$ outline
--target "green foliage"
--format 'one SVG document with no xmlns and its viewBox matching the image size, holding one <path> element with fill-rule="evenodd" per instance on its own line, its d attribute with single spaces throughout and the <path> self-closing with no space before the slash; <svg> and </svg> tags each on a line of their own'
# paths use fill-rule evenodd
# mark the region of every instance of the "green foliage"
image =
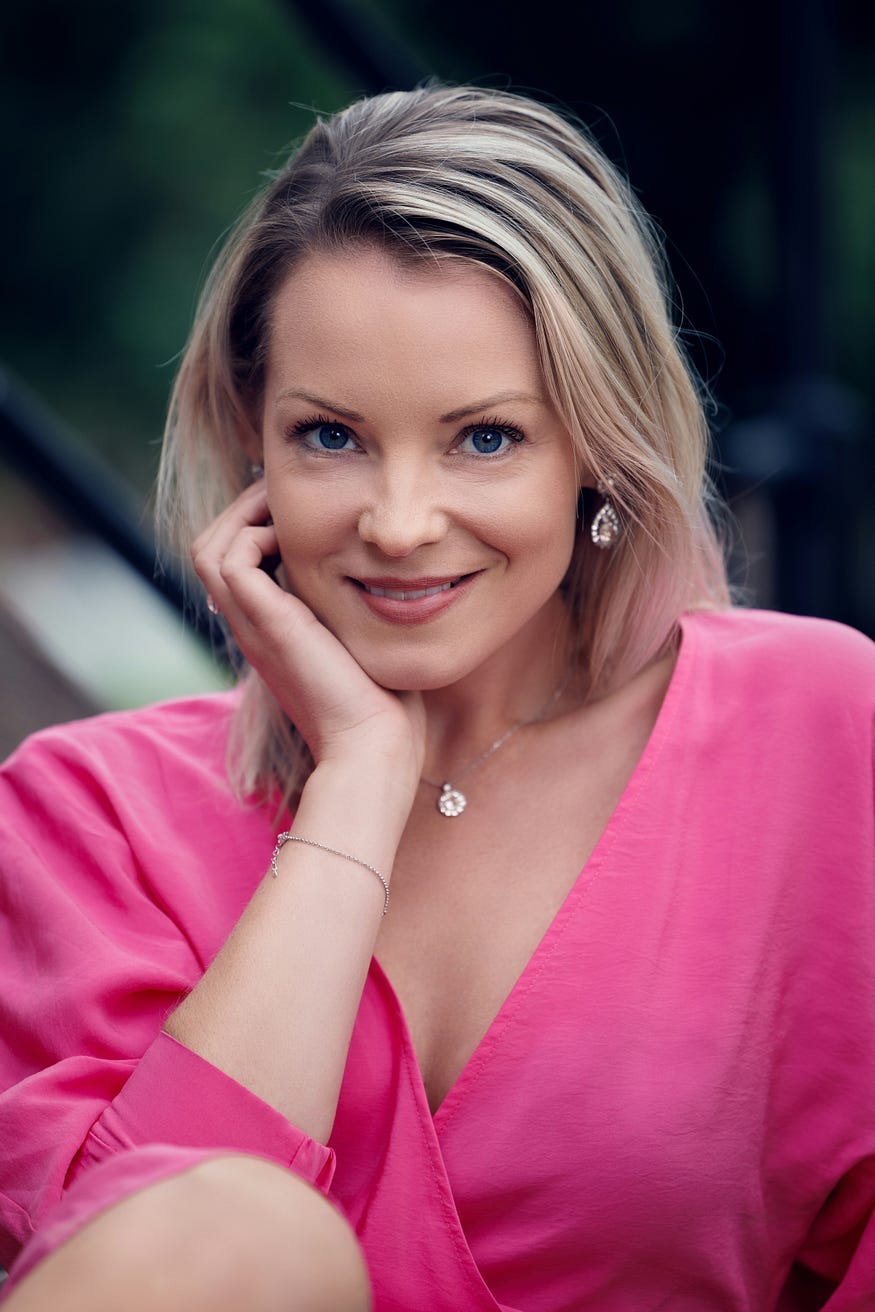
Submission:
<svg viewBox="0 0 875 1312">
<path fill-rule="evenodd" d="M 144 490 L 151 481 L 174 360 L 184 343 L 198 286 L 215 245 L 289 142 L 307 132 L 315 109 L 330 112 L 350 98 L 351 89 L 287 8 L 271 0 L 156 0 L 145 6 L 22 0 L 0 10 L 0 106 L 7 129 L 3 174 L 7 199 L 4 273 L 6 314 L 0 329 L 0 356 Z"/>
</svg>

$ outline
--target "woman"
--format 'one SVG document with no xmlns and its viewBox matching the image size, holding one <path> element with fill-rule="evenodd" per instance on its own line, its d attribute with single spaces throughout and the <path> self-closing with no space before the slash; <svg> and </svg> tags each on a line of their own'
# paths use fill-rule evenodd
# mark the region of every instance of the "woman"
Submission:
<svg viewBox="0 0 875 1312">
<path fill-rule="evenodd" d="M 6 1258 L 20 1248 L 8 1308 L 221 1309 L 741 1309 L 864 1308 L 875 1290 L 875 968 L 872 869 L 873 645 L 838 625 L 733 610 L 706 503 L 703 411 L 668 319 L 655 245 L 630 193 L 592 144 L 550 110 L 503 92 L 435 88 L 368 99 L 316 128 L 240 223 L 207 287 L 175 389 L 160 488 L 165 517 L 192 537 L 195 569 L 252 668 L 240 690 L 42 733 L 12 759 L 3 786 L 3 863 L 14 938 L 2 958 L 6 1085 L 3 1103 Z"/>
</svg>

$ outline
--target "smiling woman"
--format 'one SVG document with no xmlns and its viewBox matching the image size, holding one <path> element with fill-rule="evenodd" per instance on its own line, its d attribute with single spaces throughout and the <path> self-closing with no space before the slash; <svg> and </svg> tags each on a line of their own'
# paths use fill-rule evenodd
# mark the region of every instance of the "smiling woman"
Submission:
<svg viewBox="0 0 875 1312">
<path fill-rule="evenodd" d="M 578 487 L 571 437 L 544 392 L 533 329 L 514 292 L 491 272 L 454 259 L 411 268 L 377 246 L 311 256 L 293 271 L 276 296 L 265 377 L 262 431 L 250 454 L 264 465 L 267 491 L 288 587 L 323 621 L 377 684 L 394 689 L 446 688 L 490 664 L 488 678 L 495 686 L 497 652 L 508 669 L 518 666 L 513 647 L 525 648 L 530 677 L 532 652 L 549 652 L 567 625 L 559 591 L 575 546 Z M 311 395 L 337 397 L 313 416 Z M 343 306 L 343 314 L 326 315 L 326 306 Z M 500 403 L 504 418 L 491 417 Z"/>
<path fill-rule="evenodd" d="M 395 403 L 394 430 L 423 422 L 423 363 L 434 394 L 442 379 L 446 405 L 436 394 L 426 419 L 460 425 L 483 422 L 524 434 L 523 451 L 543 442 L 543 421 L 562 434 L 574 471 L 566 483 L 580 514 L 599 510 L 613 550 L 592 552 L 601 534 L 576 534 L 560 592 L 573 632 L 574 664 L 591 699 L 624 682 L 668 649 L 677 634 L 677 616 L 687 606 L 726 606 L 729 599 L 722 556 L 708 512 L 707 433 L 701 402 L 670 322 L 658 243 L 628 186 L 584 133 L 535 101 L 462 87 L 383 96 L 359 103 L 317 128 L 242 219 L 208 282 L 172 401 L 159 493 L 164 534 L 186 554 L 193 538 L 246 484 L 270 417 L 265 375 L 274 360 L 292 371 L 277 384 L 286 404 L 301 400 L 288 425 L 340 422 L 352 448 L 362 422 L 374 423 L 350 397 L 308 379 L 283 343 L 320 342 L 320 356 L 343 363 L 350 385 Z M 281 779 L 286 800 L 292 803 L 313 765 L 307 745 L 263 681 L 250 680 L 236 725 L 233 776 L 243 794 Z M 361 266 L 364 252 L 381 261 L 389 282 L 380 286 L 380 311 L 358 299 L 343 272 Z M 403 535 L 420 531 L 411 517 L 425 511 L 418 482 L 408 496 L 393 477 L 404 515 Z M 454 305 L 461 276 L 483 289 L 482 305 L 472 291 Z M 483 732 L 528 710 L 515 699 Z M 501 321 L 488 334 L 480 321 L 488 306 Z M 501 360 L 510 341 L 523 375 Z M 375 333 L 376 321 L 391 311 L 393 328 Z M 297 322 L 299 294 L 310 331 Z M 312 379 L 335 377 L 321 362 Z M 466 474 L 468 488 L 489 472 Z M 611 486 L 607 501 L 595 490 Z"/>
<path fill-rule="evenodd" d="M 318 1312 L 338 1311 L 619 1312 L 663 1308 L 733 1312 L 856 1312 L 875 1291 L 875 908 L 872 807 L 873 646 L 856 633 L 823 622 L 733 610 L 709 506 L 704 412 L 669 319 L 657 246 L 631 192 L 581 130 L 530 99 L 471 88 L 430 88 L 369 99 L 318 125 L 240 221 L 207 285 L 174 390 L 159 488 L 162 522 L 186 552 L 246 661 L 239 690 L 47 731 L 23 747 L 0 777 L 0 870 L 9 938 L 0 957 L 2 1259 L 15 1257 L 9 1311 Z"/>
</svg>

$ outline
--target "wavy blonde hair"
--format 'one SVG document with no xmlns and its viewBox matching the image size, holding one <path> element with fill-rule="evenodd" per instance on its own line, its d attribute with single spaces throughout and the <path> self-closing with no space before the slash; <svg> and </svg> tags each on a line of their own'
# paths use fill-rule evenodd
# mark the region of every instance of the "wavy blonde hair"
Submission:
<svg viewBox="0 0 875 1312">
<path fill-rule="evenodd" d="M 546 387 L 571 436 L 580 466 L 596 481 L 609 479 L 624 533 L 611 551 L 601 551 L 580 531 L 564 587 L 579 637 L 579 655 L 592 697 L 636 673 L 673 641 L 682 610 L 729 605 L 724 558 L 710 512 L 712 500 L 706 472 L 708 432 L 700 393 L 669 315 L 668 283 L 659 240 L 628 186 L 584 131 L 541 103 L 504 91 L 434 85 L 365 99 L 317 124 L 232 230 L 204 289 L 173 391 L 158 482 L 159 531 L 187 556 L 191 541 L 251 479 L 244 445 L 256 444 L 273 298 L 294 265 L 311 252 L 375 243 L 404 261 L 462 259 L 491 270 L 514 288 L 532 320 Z M 264 796 L 278 788 L 284 804 L 295 800 L 313 764 L 305 745 L 262 682 L 249 671 L 232 733 L 229 771 L 240 794 Z M 592 514 L 594 494 L 584 492 L 585 514 Z"/>
</svg>

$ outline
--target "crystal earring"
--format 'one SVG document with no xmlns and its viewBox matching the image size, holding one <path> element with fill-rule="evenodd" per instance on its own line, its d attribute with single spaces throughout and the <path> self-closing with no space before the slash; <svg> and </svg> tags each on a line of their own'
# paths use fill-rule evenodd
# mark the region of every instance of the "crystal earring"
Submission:
<svg viewBox="0 0 875 1312">
<path fill-rule="evenodd" d="M 250 470 L 252 481 L 254 482 L 264 476 L 264 467 L 259 463 L 251 463 Z"/>
<path fill-rule="evenodd" d="M 601 549 L 609 549 L 614 545 L 621 533 L 621 525 L 618 515 L 611 499 L 611 491 L 613 487 L 613 479 L 609 478 L 603 482 L 599 482 L 597 486 L 599 492 L 604 498 L 603 502 L 593 519 L 590 531 L 593 543 Z"/>
</svg>

